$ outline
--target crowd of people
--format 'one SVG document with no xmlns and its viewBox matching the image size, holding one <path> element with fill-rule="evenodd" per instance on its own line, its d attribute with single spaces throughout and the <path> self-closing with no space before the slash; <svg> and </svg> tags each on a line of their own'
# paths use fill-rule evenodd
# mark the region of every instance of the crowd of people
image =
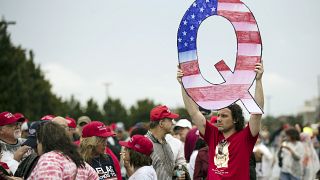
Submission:
<svg viewBox="0 0 320 180">
<path fill-rule="evenodd" d="M 301 125 L 280 127 L 272 136 L 265 129 L 261 130 L 261 114 L 252 114 L 246 124 L 241 107 L 235 103 L 216 112 L 200 108 L 187 94 L 185 90 L 181 85 L 183 101 L 191 119 L 181 119 L 165 105 L 156 106 L 150 112 L 150 122 L 137 124 L 126 131 L 124 124 L 120 122 L 112 125 L 106 125 L 99 121 L 93 121 L 87 116 L 81 116 L 76 120 L 71 117 L 44 115 L 41 119 L 30 122 L 20 113 L 13 113 L 5 111 L 0 114 L 0 179 L 78 179 L 88 180 L 93 179 L 126 180 L 151 180 L 192 179 L 196 180 L 211 179 L 238 179 L 242 180 L 253 179 L 264 180 L 268 179 L 295 180 L 309 180 L 318 178 L 317 174 L 320 168 L 319 159 L 319 147 L 317 132 Z M 257 62 L 255 70 L 257 72 L 254 98 L 258 105 L 263 109 L 264 99 L 262 83 L 263 65 Z M 177 79 L 180 84 L 184 73 L 178 68 Z"/>
</svg>

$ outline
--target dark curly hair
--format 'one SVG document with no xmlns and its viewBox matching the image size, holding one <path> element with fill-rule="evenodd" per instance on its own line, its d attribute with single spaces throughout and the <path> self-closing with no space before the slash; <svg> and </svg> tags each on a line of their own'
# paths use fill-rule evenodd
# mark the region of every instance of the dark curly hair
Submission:
<svg viewBox="0 0 320 180">
<path fill-rule="evenodd" d="M 234 103 L 225 108 L 231 109 L 229 110 L 231 111 L 233 120 L 236 122 L 235 125 L 235 130 L 238 131 L 242 130 L 244 128 L 245 124 L 245 120 L 244 118 L 242 109 L 238 104 Z"/>
<path fill-rule="evenodd" d="M 137 168 L 145 166 L 150 166 L 152 165 L 152 161 L 151 157 L 135 151 L 129 148 L 125 148 L 128 150 L 130 158 L 130 165 L 134 167 L 135 168 Z"/>
<path fill-rule="evenodd" d="M 85 164 L 83 159 L 80 155 L 78 148 L 71 140 L 68 136 L 65 129 L 61 126 L 58 124 L 54 122 L 49 122 L 40 126 L 39 131 L 36 132 L 36 134 L 38 142 L 42 144 L 42 149 L 44 154 L 45 153 L 56 150 L 62 152 L 65 156 L 69 158 L 75 163 L 77 167 L 84 168 Z"/>
<path fill-rule="evenodd" d="M 294 141 L 300 141 L 300 135 L 298 131 L 294 128 L 289 128 L 285 130 L 285 134 L 289 137 Z"/>
<path fill-rule="evenodd" d="M 131 131 L 130 136 L 131 137 L 134 135 L 141 134 L 139 135 L 143 135 L 147 134 L 148 131 L 149 130 L 143 127 L 137 127 L 135 128 Z"/>
</svg>

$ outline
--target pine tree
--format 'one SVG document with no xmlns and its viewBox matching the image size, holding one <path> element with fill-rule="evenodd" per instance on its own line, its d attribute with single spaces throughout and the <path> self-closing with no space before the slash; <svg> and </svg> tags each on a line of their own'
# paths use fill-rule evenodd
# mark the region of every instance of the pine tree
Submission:
<svg viewBox="0 0 320 180">
<path fill-rule="evenodd" d="M 40 117 L 47 114 L 61 114 L 66 107 L 66 104 L 62 102 L 62 100 L 51 92 L 51 85 L 49 81 L 45 80 L 44 75 L 39 66 L 34 63 L 34 55 L 32 51 L 28 51 L 28 58 L 26 50 L 19 46 L 16 46 L 11 43 L 10 36 L 7 31 L 8 23 L 4 20 L 0 20 L 0 85 L 0 111 L 21 112 L 30 120 L 39 120 Z"/>
</svg>

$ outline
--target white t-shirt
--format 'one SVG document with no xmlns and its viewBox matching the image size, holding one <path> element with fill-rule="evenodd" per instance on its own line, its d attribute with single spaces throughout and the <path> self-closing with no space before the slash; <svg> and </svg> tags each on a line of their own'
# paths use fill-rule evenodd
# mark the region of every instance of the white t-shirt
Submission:
<svg viewBox="0 0 320 180">
<path fill-rule="evenodd" d="M 258 150 L 262 152 L 263 156 L 262 157 L 261 162 L 257 162 L 256 165 L 256 169 L 257 177 L 270 177 L 272 170 L 273 156 L 271 152 L 268 147 L 267 148 L 264 144 L 260 143 L 255 145 L 253 151 L 254 152 L 258 151 Z"/>
<path fill-rule="evenodd" d="M 27 139 L 19 138 L 16 144 L 8 144 L 5 142 L 1 140 L 0 141 L 1 145 L 2 143 L 2 150 L 3 154 L 1 159 L 0 161 L 3 162 L 7 163 L 11 172 L 14 173 L 17 169 L 19 165 L 19 162 L 15 160 L 14 159 L 14 154 L 21 146 L 25 141 Z"/>
<path fill-rule="evenodd" d="M 129 178 L 129 180 L 157 180 L 157 176 L 156 172 L 152 166 L 144 166 L 140 168 L 133 173 Z"/>
<path fill-rule="evenodd" d="M 184 143 L 182 142 L 178 139 L 174 137 L 170 134 L 167 134 L 165 137 L 165 139 L 170 146 L 174 155 L 175 166 L 182 165 L 186 166 L 187 165 L 184 152 Z"/>
<path fill-rule="evenodd" d="M 301 142 L 300 141 L 296 141 L 296 143 L 287 142 L 287 146 L 291 148 L 294 153 L 299 157 L 299 160 L 294 159 L 292 153 L 288 150 L 284 148 L 282 149 L 283 157 L 282 163 L 283 163 L 281 170 L 281 172 L 289 173 L 294 176 L 300 178 L 301 178 L 303 173 L 302 170 L 302 162 L 304 154 L 304 148 Z"/>
<path fill-rule="evenodd" d="M 190 158 L 190 160 L 188 164 L 188 168 L 189 174 L 191 179 L 193 179 L 194 172 L 195 166 L 195 164 L 196 158 L 198 154 L 198 150 L 194 150 L 191 155 Z"/>
</svg>

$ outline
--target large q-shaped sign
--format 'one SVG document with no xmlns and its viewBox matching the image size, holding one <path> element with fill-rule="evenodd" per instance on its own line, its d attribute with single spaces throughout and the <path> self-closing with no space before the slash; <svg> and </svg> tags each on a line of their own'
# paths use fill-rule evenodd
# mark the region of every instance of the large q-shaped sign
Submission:
<svg viewBox="0 0 320 180">
<path fill-rule="evenodd" d="M 255 79 L 256 74 L 254 70 L 256 62 L 261 62 L 262 45 L 259 30 L 257 24 L 253 15 L 247 6 L 239 0 L 196 0 L 185 13 L 180 23 L 177 40 L 180 67 L 184 73 L 182 80 L 183 85 L 188 95 L 200 106 L 206 109 L 217 110 L 226 107 L 240 99 L 250 114 L 263 114 L 262 110 L 257 104 L 249 91 Z M 236 62 L 234 71 L 231 71 L 224 61 L 222 60 L 215 64 L 215 67 L 224 79 L 224 82 L 220 84 L 213 84 L 204 79 L 200 72 L 197 54 L 197 45 L 196 47 L 197 34 L 200 24 L 208 17 L 217 15 L 223 17 L 230 21 L 235 30 L 237 38 L 237 51 Z"/>
</svg>

